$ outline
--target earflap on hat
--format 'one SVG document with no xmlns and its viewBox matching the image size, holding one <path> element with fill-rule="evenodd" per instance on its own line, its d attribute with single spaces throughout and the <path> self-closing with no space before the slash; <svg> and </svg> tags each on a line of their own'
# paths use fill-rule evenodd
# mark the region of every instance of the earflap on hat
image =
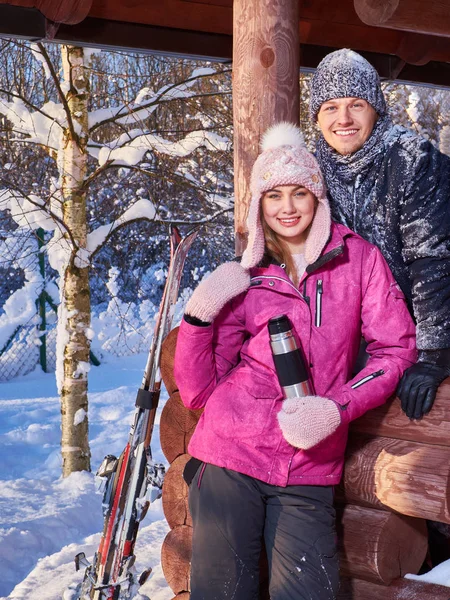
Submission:
<svg viewBox="0 0 450 600">
<path fill-rule="evenodd" d="M 320 256 L 330 236 L 331 226 L 331 216 L 328 201 L 326 198 L 320 198 L 318 202 L 313 221 L 311 225 L 309 233 L 305 243 L 305 260 L 306 264 L 313 264 Z"/>
<path fill-rule="evenodd" d="M 248 237 L 246 248 L 242 256 L 241 263 L 242 266 L 247 269 L 254 267 L 259 264 L 263 257 L 265 248 L 265 241 L 264 234 L 260 218 L 260 202 L 261 198 L 253 196 L 251 202 L 247 219 Z"/>
</svg>

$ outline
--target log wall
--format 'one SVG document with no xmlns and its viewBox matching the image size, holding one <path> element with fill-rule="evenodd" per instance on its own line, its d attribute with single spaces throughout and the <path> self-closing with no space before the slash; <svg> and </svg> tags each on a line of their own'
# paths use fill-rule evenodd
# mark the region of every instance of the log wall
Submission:
<svg viewBox="0 0 450 600">
<path fill-rule="evenodd" d="M 164 384 L 170 396 L 161 412 L 160 427 L 161 448 L 170 465 L 165 477 L 162 493 L 162 502 L 164 514 L 171 530 L 167 535 L 163 543 L 161 553 L 161 562 L 164 575 L 177 600 L 188 600 L 190 591 L 189 582 L 192 539 L 192 523 L 188 506 L 188 488 L 182 476 L 185 465 L 191 457 L 187 452 L 188 444 L 202 411 L 191 411 L 185 408 L 177 391 L 173 371 L 174 358 L 178 328 L 174 328 L 166 338 L 162 347 L 161 358 L 161 373 Z"/>
</svg>

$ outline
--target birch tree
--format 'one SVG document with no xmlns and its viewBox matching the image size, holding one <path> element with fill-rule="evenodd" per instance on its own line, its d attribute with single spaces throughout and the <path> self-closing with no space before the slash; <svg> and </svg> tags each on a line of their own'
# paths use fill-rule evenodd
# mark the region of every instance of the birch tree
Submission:
<svg viewBox="0 0 450 600">
<path fill-rule="evenodd" d="M 169 138 L 155 132 L 149 125 L 152 117 L 161 106 L 230 94 L 228 90 L 211 92 L 199 89 L 199 82 L 207 82 L 215 73 L 213 69 L 204 67 L 193 71 L 182 81 L 166 82 L 155 91 L 145 86 L 135 96 L 130 89 L 126 89 L 126 98 L 117 103 L 117 98 L 94 98 L 91 89 L 92 70 L 90 66 L 90 53 L 74 46 L 61 46 L 60 63 L 42 43 L 31 47 L 54 91 L 50 91 L 49 83 L 43 86 L 45 101 L 40 103 L 15 82 L 7 88 L 0 89 L 0 112 L 10 124 L 9 135 L 13 142 L 23 147 L 38 146 L 51 158 L 46 183 L 33 191 L 25 190 L 17 176 L 13 181 L 3 174 L 0 183 L 0 208 L 8 210 L 20 228 L 31 230 L 42 228 L 49 233 L 45 247 L 50 265 L 59 273 L 59 303 L 57 342 L 57 382 L 61 398 L 62 430 L 61 450 L 64 477 L 76 470 L 90 470 L 90 454 L 88 440 L 88 382 L 90 342 L 92 335 L 90 324 L 90 296 L 89 277 L 93 259 L 102 247 L 120 230 L 142 220 L 154 223 L 175 220 L 166 202 L 134 197 L 120 210 L 93 228 L 89 208 L 107 173 L 114 171 L 138 172 L 140 176 L 155 179 L 155 171 L 149 161 L 165 158 L 176 163 L 175 170 L 164 175 L 169 180 L 181 181 L 209 207 L 198 219 L 188 219 L 183 222 L 208 222 L 232 208 L 232 193 L 218 193 L 197 178 L 198 165 L 194 157 L 199 152 L 229 152 L 229 139 L 207 128 L 186 131 L 186 121 L 182 134 L 171 134 Z"/>
</svg>

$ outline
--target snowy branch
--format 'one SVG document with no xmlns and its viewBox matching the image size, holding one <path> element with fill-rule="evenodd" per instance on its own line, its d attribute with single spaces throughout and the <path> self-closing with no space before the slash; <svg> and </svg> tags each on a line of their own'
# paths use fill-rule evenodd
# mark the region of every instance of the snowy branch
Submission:
<svg viewBox="0 0 450 600">
<path fill-rule="evenodd" d="M 214 221 L 220 216 L 232 211 L 232 207 L 223 209 L 214 213 L 207 218 L 193 221 L 192 220 L 162 219 L 156 218 L 156 213 L 153 218 L 142 214 L 131 218 L 126 216 L 137 205 L 141 202 L 150 202 L 145 200 L 140 200 L 127 211 L 119 219 L 108 225 L 103 225 L 88 235 L 88 247 L 91 257 L 95 255 L 105 244 L 109 240 L 113 233 L 133 223 L 144 221 L 149 221 L 159 225 L 173 225 L 180 226 L 184 225 L 199 226 L 206 225 Z"/>
<path fill-rule="evenodd" d="M 61 87 L 58 75 L 55 70 L 52 62 L 42 42 L 37 44 L 47 64 L 59 96 L 64 108 L 71 137 L 72 141 L 77 138 L 73 124 L 71 112 L 64 93 Z"/>
<path fill-rule="evenodd" d="M 140 120 L 147 117 L 156 109 L 158 105 L 164 102 L 169 102 L 183 98 L 192 98 L 223 95 L 229 95 L 232 91 L 222 92 L 215 92 L 203 94 L 196 94 L 188 95 L 182 88 L 190 87 L 197 81 L 205 77 L 209 77 L 213 74 L 218 75 L 230 73 L 231 69 L 218 73 L 212 69 L 203 69 L 200 71 L 208 71 L 199 75 L 195 75 L 182 82 L 164 86 L 154 95 L 150 101 L 144 104 L 136 104 L 133 108 L 130 103 L 117 108 L 103 109 L 94 112 L 90 114 L 90 121 L 92 124 L 90 127 L 90 134 L 100 127 L 108 123 L 114 123 L 121 122 L 125 124 L 136 121 L 136 117 Z M 97 120 L 101 115 L 109 112 L 110 116 L 101 120 Z M 140 100 L 138 96 L 135 100 Z"/>
</svg>

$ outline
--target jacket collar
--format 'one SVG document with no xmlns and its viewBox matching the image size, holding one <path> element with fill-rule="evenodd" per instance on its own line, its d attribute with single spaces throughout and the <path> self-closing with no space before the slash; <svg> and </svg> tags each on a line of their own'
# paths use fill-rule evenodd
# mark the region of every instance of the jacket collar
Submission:
<svg viewBox="0 0 450 600">
<path fill-rule="evenodd" d="M 330 236 L 319 258 L 313 263 L 307 266 L 306 273 L 309 274 L 313 272 L 331 260 L 343 253 L 345 245 L 345 239 L 356 234 L 349 229 L 342 225 L 332 222 L 330 232 Z M 279 262 L 273 257 L 266 253 L 265 253 L 257 268 L 266 268 L 272 265 L 281 266 Z"/>
</svg>

